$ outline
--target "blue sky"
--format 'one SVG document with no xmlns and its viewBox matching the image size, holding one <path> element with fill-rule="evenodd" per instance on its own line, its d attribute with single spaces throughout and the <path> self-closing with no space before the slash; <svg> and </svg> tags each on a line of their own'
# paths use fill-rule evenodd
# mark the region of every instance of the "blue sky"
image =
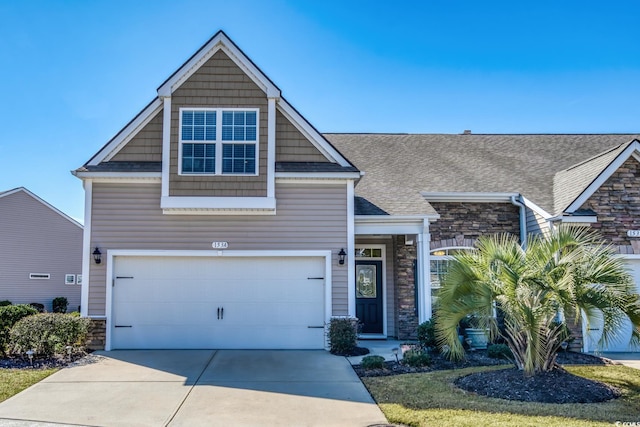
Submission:
<svg viewBox="0 0 640 427">
<path fill-rule="evenodd" d="M 0 83 L 0 192 L 23 185 L 74 218 L 83 219 L 83 193 L 81 182 L 68 172 L 82 165 L 156 95 L 156 88 L 220 28 L 281 88 L 284 96 L 322 132 L 460 133 L 467 128 L 477 133 L 640 133 L 640 46 L 636 31 L 640 2 L 552 1 L 522 2 L 506 1 L 290 1 L 280 0 L 80 1 L 23 1 L 0 1 Z"/>
</svg>

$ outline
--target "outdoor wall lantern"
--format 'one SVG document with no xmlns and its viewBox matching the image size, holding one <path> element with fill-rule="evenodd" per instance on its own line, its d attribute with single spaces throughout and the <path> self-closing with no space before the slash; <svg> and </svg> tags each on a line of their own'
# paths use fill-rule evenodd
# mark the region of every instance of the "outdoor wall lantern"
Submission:
<svg viewBox="0 0 640 427">
<path fill-rule="evenodd" d="M 344 265 L 345 263 L 346 252 L 345 252 L 344 248 L 341 248 L 340 252 L 338 253 L 339 259 L 339 263 L 340 265 Z"/>
<path fill-rule="evenodd" d="M 94 261 L 96 264 L 100 264 L 101 262 L 101 252 L 97 246 L 94 251 L 92 253 Z"/>
</svg>

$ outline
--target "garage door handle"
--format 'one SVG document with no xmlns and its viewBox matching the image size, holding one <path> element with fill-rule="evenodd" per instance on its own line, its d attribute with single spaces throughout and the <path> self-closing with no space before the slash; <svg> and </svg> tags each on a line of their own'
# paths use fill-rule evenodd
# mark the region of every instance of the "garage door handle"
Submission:
<svg viewBox="0 0 640 427">
<path fill-rule="evenodd" d="M 324 329 L 324 326 L 308 326 L 308 328 L 313 329 Z"/>
<path fill-rule="evenodd" d="M 132 328 L 132 325 L 116 325 L 113 327 L 118 328 Z"/>
<path fill-rule="evenodd" d="M 309 277 L 306 279 L 311 280 L 324 280 L 324 277 Z"/>
<path fill-rule="evenodd" d="M 598 331 L 601 329 L 597 328 L 590 328 L 587 330 L 592 331 Z"/>
</svg>

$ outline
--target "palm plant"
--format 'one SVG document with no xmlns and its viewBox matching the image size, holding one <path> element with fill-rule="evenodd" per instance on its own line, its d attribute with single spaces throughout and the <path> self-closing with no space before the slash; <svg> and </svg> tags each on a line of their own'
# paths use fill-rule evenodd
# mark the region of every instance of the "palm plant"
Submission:
<svg viewBox="0 0 640 427">
<path fill-rule="evenodd" d="M 640 298 L 621 258 L 615 256 L 613 249 L 604 243 L 597 233 L 585 227 L 559 226 L 547 236 L 529 236 L 527 249 L 522 248 L 514 235 L 504 234 L 478 238 L 475 250 L 455 255 L 439 292 L 439 307 L 436 314 L 437 337 L 441 346 L 447 348 L 450 359 L 464 358 L 464 350 L 459 340 L 457 328 L 460 321 L 468 315 L 476 315 L 482 327 L 487 328 L 492 338 L 500 333 L 513 353 L 515 365 L 529 375 L 554 369 L 556 353 L 567 336 L 567 325 L 571 322 L 578 324 L 582 316 L 588 324 L 599 318 L 604 320 L 603 332 L 599 345 L 605 345 L 616 337 L 616 333 L 625 319 L 630 319 L 633 329 L 631 344 L 640 345 Z M 505 320 L 505 330 L 499 331 L 493 315 L 495 307 L 503 311 Z"/>
</svg>

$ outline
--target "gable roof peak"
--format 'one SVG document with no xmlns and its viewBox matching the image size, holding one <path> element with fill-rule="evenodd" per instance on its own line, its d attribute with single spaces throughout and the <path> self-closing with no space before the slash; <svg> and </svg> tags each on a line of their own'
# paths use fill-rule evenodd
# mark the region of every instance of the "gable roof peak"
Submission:
<svg viewBox="0 0 640 427">
<path fill-rule="evenodd" d="M 78 227 L 83 228 L 83 225 L 68 215 L 58 209 L 35 194 L 26 188 L 27 187 L 19 187 L 2 192 L 0 192 L 0 199 L 10 195 L 22 192 L 29 196 L 46 207 L 50 209 L 65 219 L 69 221 Z"/>
<path fill-rule="evenodd" d="M 159 86 L 157 90 L 159 97 L 171 96 L 171 93 L 193 74 L 210 58 L 221 49 L 266 93 L 267 97 L 274 98 L 280 98 L 281 94 L 280 90 L 227 35 L 224 31 L 220 30 L 206 42 L 180 67 Z"/>
</svg>

